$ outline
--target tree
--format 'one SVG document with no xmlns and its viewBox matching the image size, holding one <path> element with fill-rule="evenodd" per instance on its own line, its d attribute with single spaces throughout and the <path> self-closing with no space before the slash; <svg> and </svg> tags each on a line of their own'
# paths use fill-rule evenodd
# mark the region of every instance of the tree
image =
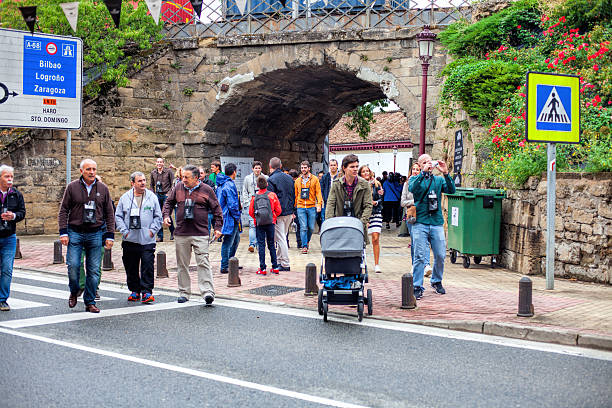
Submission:
<svg viewBox="0 0 612 408">
<path fill-rule="evenodd" d="M 371 124 L 377 122 L 374 118 L 374 112 L 376 108 L 383 108 L 389 106 L 388 100 L 384 99 L 379 99 L 365 104 L 356 108 L 355 110 L 351 111 L 346 114 L 350 119 L 344 124 L 347 128 L 353 131 L 356 131 L 363 140 L 367 140 L 371 129 Z"/>
</svg>

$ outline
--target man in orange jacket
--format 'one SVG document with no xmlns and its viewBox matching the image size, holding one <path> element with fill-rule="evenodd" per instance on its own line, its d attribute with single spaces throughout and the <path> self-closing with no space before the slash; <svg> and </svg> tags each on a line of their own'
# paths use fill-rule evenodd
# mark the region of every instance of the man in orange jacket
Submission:
<svg viewBox="0 0 612 408">
<path fill-rule="evenodd" d="M 297 209 L 297 214 L 300 225 L 300 229 L 302 246 L 302 254 L 308 254 L 308 247 L 314 228 L 317 213 L 321 212 L 322 205 L 323 201 L 319 179 L 310 173 L 311 167 L 308 161 L 301 162 L 301 175 L 296 179 L 294 184 L 296 201 L 295 205 Z"/>
</svg>

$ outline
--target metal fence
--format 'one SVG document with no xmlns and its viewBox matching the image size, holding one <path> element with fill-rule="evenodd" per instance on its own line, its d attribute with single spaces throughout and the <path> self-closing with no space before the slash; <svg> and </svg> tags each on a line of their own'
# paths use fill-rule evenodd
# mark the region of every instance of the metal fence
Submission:
<svg viewBox="0 0 612 408">
<path fill-rule="evenodd" d="M 333 30 L 360 30 L 378 28 L 399 28 L 429 26 L 444 26 L 460 19 L 469 19 L 471 12 L 471 0 L 203 0 L 200 17 L 195 13 L 189 0 L 172 0 L 163 2 L 162 13 L 168 38 L 193 37 L 221 37 L 251 34 L 265 34 L 283 32 L 321 32 Z"/>
</svg>

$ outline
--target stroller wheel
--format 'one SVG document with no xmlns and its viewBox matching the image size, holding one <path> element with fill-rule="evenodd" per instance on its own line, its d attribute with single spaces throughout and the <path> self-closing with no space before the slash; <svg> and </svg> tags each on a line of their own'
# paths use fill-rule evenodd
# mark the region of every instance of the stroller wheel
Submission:
<svg viewBox="0 0 612 408">
<path fill-rule="evenodd" d="M 328 320 L 327 316 L 328 312 L 328 306 L 327 302 L 323 302 L 323 318 L 324 322 L 327 322 Z"/>
<path fill-rule="evenodd" d="M 323 315 L 323 290 L 321 287 L 318 292 L 318 311 L 319 315 Z"/>
<path fill-rule="evenodd" d="M 363 301 L 359 301 L 357 306 L 358 312 L 358 320 L 361 322 L 363 318 L 364 306 L 364 305 Z"/>
<path fill-rule="evenodd" d="M 373 290 L 369 289 L 367 291 L 367 311 L 368 315 L 372 315 L 373 313 L 373 304 L 372 291 Z"/>
</svg>

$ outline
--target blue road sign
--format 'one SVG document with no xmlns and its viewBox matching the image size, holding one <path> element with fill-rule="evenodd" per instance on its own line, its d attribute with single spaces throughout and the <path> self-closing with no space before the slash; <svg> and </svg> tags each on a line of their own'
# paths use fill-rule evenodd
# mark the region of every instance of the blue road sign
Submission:
<svg viewBox="0 0 612 408">
<path fill-rule="evenodd" d="M 572 131 L 571 115 L 572 103 L 571 87 L 551 85 L 537 84 L 536 117 L 536 130 L 548 130 L 566 132 Z"/>
</svg>

